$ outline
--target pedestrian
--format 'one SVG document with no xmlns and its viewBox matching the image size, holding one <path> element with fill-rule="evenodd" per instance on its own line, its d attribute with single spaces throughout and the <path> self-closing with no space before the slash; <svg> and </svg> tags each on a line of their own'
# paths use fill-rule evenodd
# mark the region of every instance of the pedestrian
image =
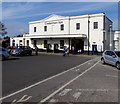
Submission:
<svg viewBox="0 0 120 104">
<path fill-rule="evenodd" d="M 69 55 L 69 50 L 70 52 L 69 46 L 66 51 L 66 54 Z"/>
<path fill-rule="evenodd" d="M 75 52 L 75 48 L 76 47 L 72 46 L 72 53 L 74 56 Z"/>
<path fill-rule="evenodd" d="M 67 48 L 68 47 L 64 46 L 64 51 L 63 56 L 66 56 L 67 52 Z"/>
<path fill-rule="evenodd" d="M 81 49 L 79 49 L 78 52 L 79 55 L 81 53 Z"/>
<path fill-rule="evenodd" d="M 38 48 L 39 47 L 35 46 L 35 54 L 38 55 Z"/>
</svg>

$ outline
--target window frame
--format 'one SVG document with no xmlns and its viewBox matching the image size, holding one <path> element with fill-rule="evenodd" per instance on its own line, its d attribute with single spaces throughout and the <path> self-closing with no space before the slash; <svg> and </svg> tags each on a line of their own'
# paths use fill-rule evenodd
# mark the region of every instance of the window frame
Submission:
<svg viewBox="0 0 120 104">
<path fill-rule="evenodd" d="M 93 29 L 98 29 L 98 22 L 93 22 Z"/>
<path fill-rule="evenodd" d="M 61 24 L 60 26 L 60 30 L 63 31 L 64 31 L 64 24 Z"/>
<path fill-rule="evenodd" d="M 76 23 L 76 30 L 80 30 L 80 23 Z"/>
<path fill-rule="evenodd" d="M 44 26 L 44 31 L 47 31 L 47 26 Z"/>
<path fill-rule="evenodd" d="M 37 32 L 37 27 L 34 27 L 34 32 Z"/>
</svg>

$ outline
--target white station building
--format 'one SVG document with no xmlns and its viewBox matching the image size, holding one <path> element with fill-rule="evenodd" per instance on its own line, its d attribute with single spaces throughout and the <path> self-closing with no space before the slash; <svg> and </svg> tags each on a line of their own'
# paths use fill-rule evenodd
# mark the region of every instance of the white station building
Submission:
<svg viewBox="0 0 120 104">
<path fill-rule="evenodd" d="M 34 48 L 35 44 L 41 50 L 46 50 L 48 49 L 52 51 L 60 51 L 64 50 L 64 46 L 69 47 L 70 49 L 74 46 L 76 53 L 80 48 L 82 51 L 83 52 L 90 52 L 94 50 L 97 50 L 98 52 L 102 52 L 106 49 L 113 49 L 113 35 L 111 34 L 112 28 L 112 21 L 104 14 L 106 13 L 96 13 L 94 14 L 90 14 L 74 16 L 66 16 L 52 15 L 44 19 L 35 21 L 29 22 L 29 34 L 24 34 L 23 37 L 15 37 L 11 38 L 10 45 L 13 46 L 22 45 L 29 46 L 32 48 Z"/>
</svg>

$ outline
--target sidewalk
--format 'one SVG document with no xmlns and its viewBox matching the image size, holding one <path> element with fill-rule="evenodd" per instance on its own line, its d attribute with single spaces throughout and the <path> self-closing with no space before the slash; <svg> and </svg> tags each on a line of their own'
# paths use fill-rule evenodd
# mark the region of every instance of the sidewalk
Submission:
<svg viewBox="0 0 120 104">
<path fill-rule="evenodd" d="M 93 57 L 94 58 L 99 56 L 101 55 L 93 55 L 81 54 L 74 54 L 74 55 L 71 53 L 68 55 L 66 55 L 66 57 L 69 56 L 82 56 L 86 57 L 85 56 L 89 57 Z M 55 55 L 62 56 L 63 54 L 64 53 L 60 53 L 48 52 L 38 52 L 38 55 L 42 54 L 41 55 L 43 54 L 44 55 Z M 34 50 L 32 53 L 35 54 Z"/>
</svg>

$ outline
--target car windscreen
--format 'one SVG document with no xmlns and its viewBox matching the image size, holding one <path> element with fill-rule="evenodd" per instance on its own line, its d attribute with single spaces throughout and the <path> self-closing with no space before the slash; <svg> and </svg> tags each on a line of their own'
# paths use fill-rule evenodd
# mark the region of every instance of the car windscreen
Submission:
<svg viewBox="0 0 120 104">
<path fill-rule="evenodd" d="M 120 51 L 116 52 L 115 52 L 119 58 L 120 56 Z"/>
</svg>

